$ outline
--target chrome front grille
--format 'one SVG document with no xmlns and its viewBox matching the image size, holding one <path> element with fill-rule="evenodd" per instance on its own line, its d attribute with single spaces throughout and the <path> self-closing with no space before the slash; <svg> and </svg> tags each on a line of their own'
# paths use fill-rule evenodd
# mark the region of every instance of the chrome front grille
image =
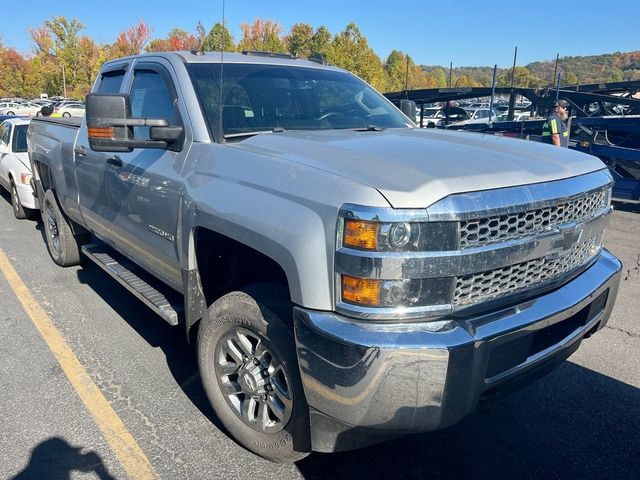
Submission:
<svg viewBox="0 0 640 480">
<path fill-rule="evenodd" d="M 608 203 L 608 189 L 601 189 L 572 199 L 566 202 L 522 212 L 463 221 L 460 225 L 460 248 L 464 249 L 497 243 L 528 236 L 572 222 L 581 222 L 600 212 Z"/>
<path fill-rule="evenodd" d="M 533 287 L 547 283 L 583 265 L 597 253 L 600 247 L 600 239 L 596 237 L 590 237 L 589 239 L 578 244 L 561 257 L 557 258 L 544 257 L 488 271 L 457 277 L 455 287 L 454 306 L 464 306 L 489 300 L 511 294 L 523 289 Z"/>
</svg>

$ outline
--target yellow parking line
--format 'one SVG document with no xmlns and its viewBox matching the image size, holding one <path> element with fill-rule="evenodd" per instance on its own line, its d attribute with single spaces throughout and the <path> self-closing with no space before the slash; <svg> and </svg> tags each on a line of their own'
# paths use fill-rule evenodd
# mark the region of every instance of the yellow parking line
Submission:
<svg viewBox="0 0 640 480">
<path fill-rule="evenodd" d="M 68 378 L 71 384 L 99 427 L 106 441 L 118 459 L 128 476 L 132 479 L 156 479 L 157 475 L 146 456 L 126 427 L 84 368 L 46 313 L 35 300 L 26 286 L 20 278 L 4 252 L 0 248 L 0 269 L 26 312 L 40 333 Z"/>
</svg>

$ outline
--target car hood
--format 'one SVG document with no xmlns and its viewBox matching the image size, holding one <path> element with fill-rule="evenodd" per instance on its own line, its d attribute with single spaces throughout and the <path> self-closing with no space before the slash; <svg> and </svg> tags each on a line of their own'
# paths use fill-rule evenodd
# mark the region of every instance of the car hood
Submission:
<svg viewBox="0 0 640 480">
<path fill-rule="evenodd" d="M 15 159 L 15 166 L 20 168 L 21 173 L 31 172 L 31 168 L 29 160 L 28 153 L 26 152 L 22 152 L 16 153 L 15 152 L 7 155 Z"/>
<path fill-rule="evenodd" d="M 570 150 L 539 143 L 485 134 L 441 130 L 408 128 L 377 131 L 328 130 L 324 131 L 291 131 L 261 134 L 231 145 L 251 153 L 274 157 L 330 172 L 377 189 L 394 208 L 424 208 L 451 194 L 545 182 L 576 176 L 605 168 L 603 163 L 595 157 Z"/>
</svg>

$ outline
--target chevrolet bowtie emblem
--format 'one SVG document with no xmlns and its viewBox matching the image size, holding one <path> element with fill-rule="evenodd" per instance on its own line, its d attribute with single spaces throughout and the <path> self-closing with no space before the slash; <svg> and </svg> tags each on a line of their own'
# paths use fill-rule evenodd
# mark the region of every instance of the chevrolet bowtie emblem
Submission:
<svg viewBox="0 0 640 480">
<path fill-rule="evenodd" d="M 570 227 L 559 227 L 559 234 L 551 244 L 551 248 L 549 253 L 549 257 L 556 258 L 567 252 L 576 246 L 580 242 L 583 232 L 583 228 L 580 226 L 574 226 Z"/>
</svg>

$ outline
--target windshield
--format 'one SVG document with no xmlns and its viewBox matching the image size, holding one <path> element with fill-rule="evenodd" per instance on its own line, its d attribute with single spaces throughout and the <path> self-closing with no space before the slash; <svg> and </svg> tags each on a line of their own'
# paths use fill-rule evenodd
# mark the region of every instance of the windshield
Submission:
<svg viewBox="0 0 640 480">
<path fill-rule="evenodd" d="M 19 125 L 15 127 L 13 139 L 13 152 L 18 153 L 27 151 L 27 133 L 28 125 Z"/>
<path fill-rule="evenodd" d="M 274 65 L 246 64 L 224 64 L 224 77 L 222 95 L 219 89 L 220 64 L 189 64 L 188 68 L 193 84 L 212 132 L 219 136 L 221 131 L 227 137 L 246 132 L 288 130 L 351 129 L 372 127 L 389 128 L 399 128 L 411 125 L 406 117 L 381 95 L 355 76 L 343 72 L 311 68 Z M 220 128 L 220 112 L 219 107 L 221 98 L 223 107 L 222 122 L 224 128 Z"/>
</svg>

